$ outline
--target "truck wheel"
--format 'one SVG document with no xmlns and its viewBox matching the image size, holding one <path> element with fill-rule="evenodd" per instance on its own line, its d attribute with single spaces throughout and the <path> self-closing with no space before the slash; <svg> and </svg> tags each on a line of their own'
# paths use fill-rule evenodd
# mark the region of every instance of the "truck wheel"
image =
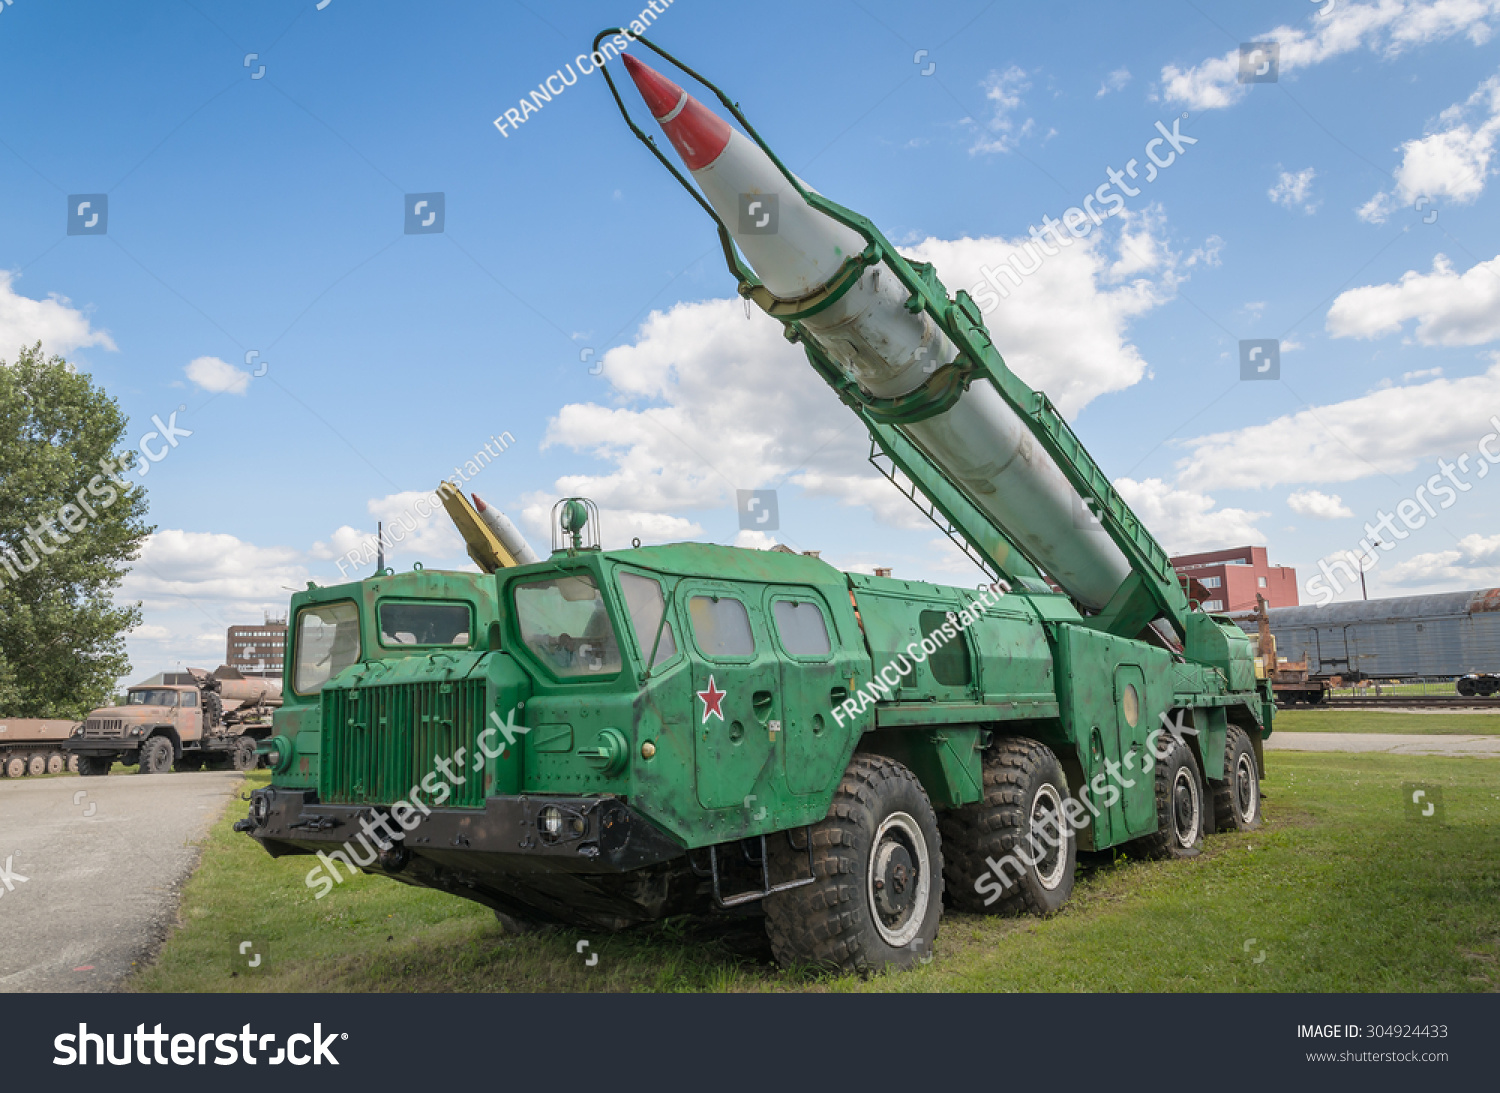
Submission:
<svg viewBox="0 0 1500 1093">
<path fill-rule="evenodd" d="M 1194 856 L 1201 845 L 1206 823 L 1203 781 L 1197 761 L 1191 749 L 1181 740 L 1173 739 L 1167 755 L 1157 763 L 1155 770 L 1155 793 L 1158 829 L 1153 833 L 1133 841 L 1128 845 L 1144 857 L 1159 860 Z"/>
<path fill-rule="evenodd" d="M 75 774 L 79 773 L 80 767 L 79 757 L 76 755 L 69 755 L 67 758 L 67 767 L 68 771 Z"/>
<path fill-rule="evenodd" d="M 52 753 L 46 756 L 46 773 L 54 775 L 63 773 L 67 768 L 67 759 L 60 753 Z"/>
<path fill-rule="evenodd" d="M 941 822 L 946 888 L 951 903 L 961 910 L 977 913 L 1021 914 L 1049 914 L 1060 909 L 1073 891 L 1077 844 L 1062 808 L 1070 793 L 1060 762 L 1048 747 L 1031 739 L 1012 738 L 999 741 L 985 753 L 983 769 L 983 797 L 980 801 L 945 813 Z M 982 887 L 983 880 L 996 872 L 1000 875 Z"/>
<path fill-rule="evenodd" d="M 18 778 L 25 775 L 27 766 L 26 759 L 21 756 L 10 756 L 4 760 L 4 773 L 7 777 Z"/>
<path fill-rule="evenodd" d="M 140 748 L 138 772 L 142 774 L 166 773 L 172 766 L 174 749 L 169 739 L 159 736 L 148 739 Z"/>
<path fill-rule="evenodd" d="M 1459 696 L 1466 697 L 1472 697 L 1476 695 L 1478 689 L 1475 681 L 1467 678 L 1459 678 L 1456 683 L 1456 689 Z"/>
<path fill-rule="evenodd" d="M 764 898 L 767 929 L 774 955 L 782 966 L 813 965 L 864 974 L 889 967 L 906 968 L 931 952 L 941 914 L 943 884 L 941 843 L 935 813 L 920 783 L 906 767 L 886 757 L 860 754 L 853 758 L 835 794 L 827 818 L 806 830 L 811 843 L 814 883 Z M 779 839 L 768 840 L 768 848 L 780 858 L 777 876 L 801 876 L 806 867 L 806 855 Z"/>
<path fill-rule="evenodd" d="M 39 776 L 47 772 L 47 760 L 45 756 L 40 754 L 32 754 L 27 761 L 27 774 L 33 776 Z"/>
<path fill-rule="evenodd" d="M 1225 780 L 1213 784 L 1213 800 L 1216 828 L 1220 832 L 1253 830 L 1260 825 L 1260 791 L 1258 766 L 1250 738 L 1241 727 L 1230 725 L 1226 737 L 1225 762 Z"/>
<path fill-rule="evenodd" d="M 79 774 L 83 776 L 105 776 L 109 774 L 113 764 L 112 758 L 106 757 L 84 755 L 77 757 Z"/>
<path fill-rule="evenodd" d="M 230 766 L 234 771 L 247 772 L 255 769 L 258 759 L 256 742 L 250 737 L 241 736 L 237 738 L 230 754 Z"/>
</svg>

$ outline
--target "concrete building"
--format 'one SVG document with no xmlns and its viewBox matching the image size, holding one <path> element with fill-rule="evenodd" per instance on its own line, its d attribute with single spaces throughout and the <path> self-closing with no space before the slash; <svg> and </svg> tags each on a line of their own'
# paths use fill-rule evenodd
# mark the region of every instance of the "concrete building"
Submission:
<svg viewBox="0 0 1500 1093">
<path fill-rule="evenodd" d="M 227 632 L 225 663 L 246 676 L 281 677 L 283 669 L 283 660 L 287 631 L 287 620 L 267 614 L 261 625 L 238 625 L 229 627 Z"/>
<path fill-rule="evenodd" d="M 1295 568 L 1269 565 L 1266 547 L 1246 547 L 1171 557 L 1170 561 L 1179 576 L 1189 580 L 1189 596 L 1200 600 L 1203 610 L 1218 613 L 1254 610 L 1257 594 L 1263 595 L 1271 608 L 1299 606 L 1299 592 Z"/>
</svg>

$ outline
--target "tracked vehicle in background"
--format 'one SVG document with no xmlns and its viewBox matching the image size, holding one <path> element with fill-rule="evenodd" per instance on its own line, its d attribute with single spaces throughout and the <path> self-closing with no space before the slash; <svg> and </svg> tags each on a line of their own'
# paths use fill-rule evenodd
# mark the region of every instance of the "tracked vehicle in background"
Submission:
<svg viewBox="0 0 1500 1093">
<path fill-rule="evenodd" d="M 601 550 L 593 507 L 577 497 L 558 502 L 551 555 L 525 564 L 462 504 L 448 505 L 484 573 L 396 572 L 294 595 L 285 705 L 275 716 L 274 777 L 238 825 L 274 855 L 315 854 L 306 881 L 323 895 L 355 868 L 480 901 L 516 930 L 549 922 L 613 930 L 679 913 L 759 905 L 778 960 L 858 971 L 909 964 L 930 954 L 944 905 L 976 912 L 1052 913 L 1069 898 L 1077 852 L 1125 845 L 1153 857 L 1194 853 L 1206 831 L 1254 827 L 1273 703 L 1248 637 L 1230 620 L 1191 609 L 1162 548 L 1134 516 L 1051 403 L 1008 371 L 967 293 L 951 298 L 930 266 L 908 263 L 870 222 L 809 190 L 777 161 L 727 96 L 713 89 L 744 133 L 629 56 L 631 77 L 694 177 L 696 188 L 633 122 L 607 70 L 602 71 L 629 125 L 713 218 L 741 293 L 778 321 L 872 436 L 872 460 L 989 575 L 979 590 L 841 572 L 816 558 L 692 543 Z M 764 233 L 768 205 L 776 205 L 779 228 Z"/>
</svg>

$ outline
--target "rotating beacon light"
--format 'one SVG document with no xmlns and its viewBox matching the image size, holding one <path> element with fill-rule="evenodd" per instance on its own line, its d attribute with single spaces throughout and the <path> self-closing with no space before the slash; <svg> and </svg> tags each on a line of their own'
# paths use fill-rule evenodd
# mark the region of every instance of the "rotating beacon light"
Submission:
<svg viewBox="0 0 1500 1093">
<path fill-rule="evenodd" d="M 1060 468 L 990 381 L 975 382 L 941 413 L 897 426 L 1008 536 L 1070 594 L 1091 609 L 1103 609 L 1130 573 L 1129 561 L 1106 533 L 1090 533 L 1089 511 Z M 621 59 L 646 104 L 728 234 L 776 304 L 808 302 L 829 292 L 851 261 L 867 250 L 863 235 L 810 204 L 762 147 L 661 74 L 626 53 Z M 816 345 L 872 401 L 909 397 L 959 352 L 927 312 L 907 307 L 911 294 L 891 269 L 878 261 L 865 267 L 854 284 L 821 310 L 803 313 L 798 321 Z"/>
</svg>

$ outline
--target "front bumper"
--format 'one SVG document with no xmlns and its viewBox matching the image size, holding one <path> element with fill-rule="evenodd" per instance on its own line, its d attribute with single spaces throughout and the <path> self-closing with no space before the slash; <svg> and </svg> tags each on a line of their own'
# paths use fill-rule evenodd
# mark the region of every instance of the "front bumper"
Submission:
<svg viewBox="0 0 1500 1093">
<path fill-rule="evenodd" d="M 379 870 L 396 873 L 415 857 L 519 874 L 554 872 L 593 874 L 622 873 L 682 857 L 684 850 L 658 827 L 614 797 L 507 796 L 487 798 L 482 809 L 433 809 L 405 816 L 412 829 L 404 831 L 387 806 L 321 803 L 315 791 L 271 786 L 252 792 L 250 816 L 234 826 L 259 841 L 273 855 L 327 851 L 349 843 L 361 858 L 373 850 L 379 854 Z M 555 809 L 562 815 L 561 831 L 550 834 L 542 822 L 542 812 Z"/>
</svg>

